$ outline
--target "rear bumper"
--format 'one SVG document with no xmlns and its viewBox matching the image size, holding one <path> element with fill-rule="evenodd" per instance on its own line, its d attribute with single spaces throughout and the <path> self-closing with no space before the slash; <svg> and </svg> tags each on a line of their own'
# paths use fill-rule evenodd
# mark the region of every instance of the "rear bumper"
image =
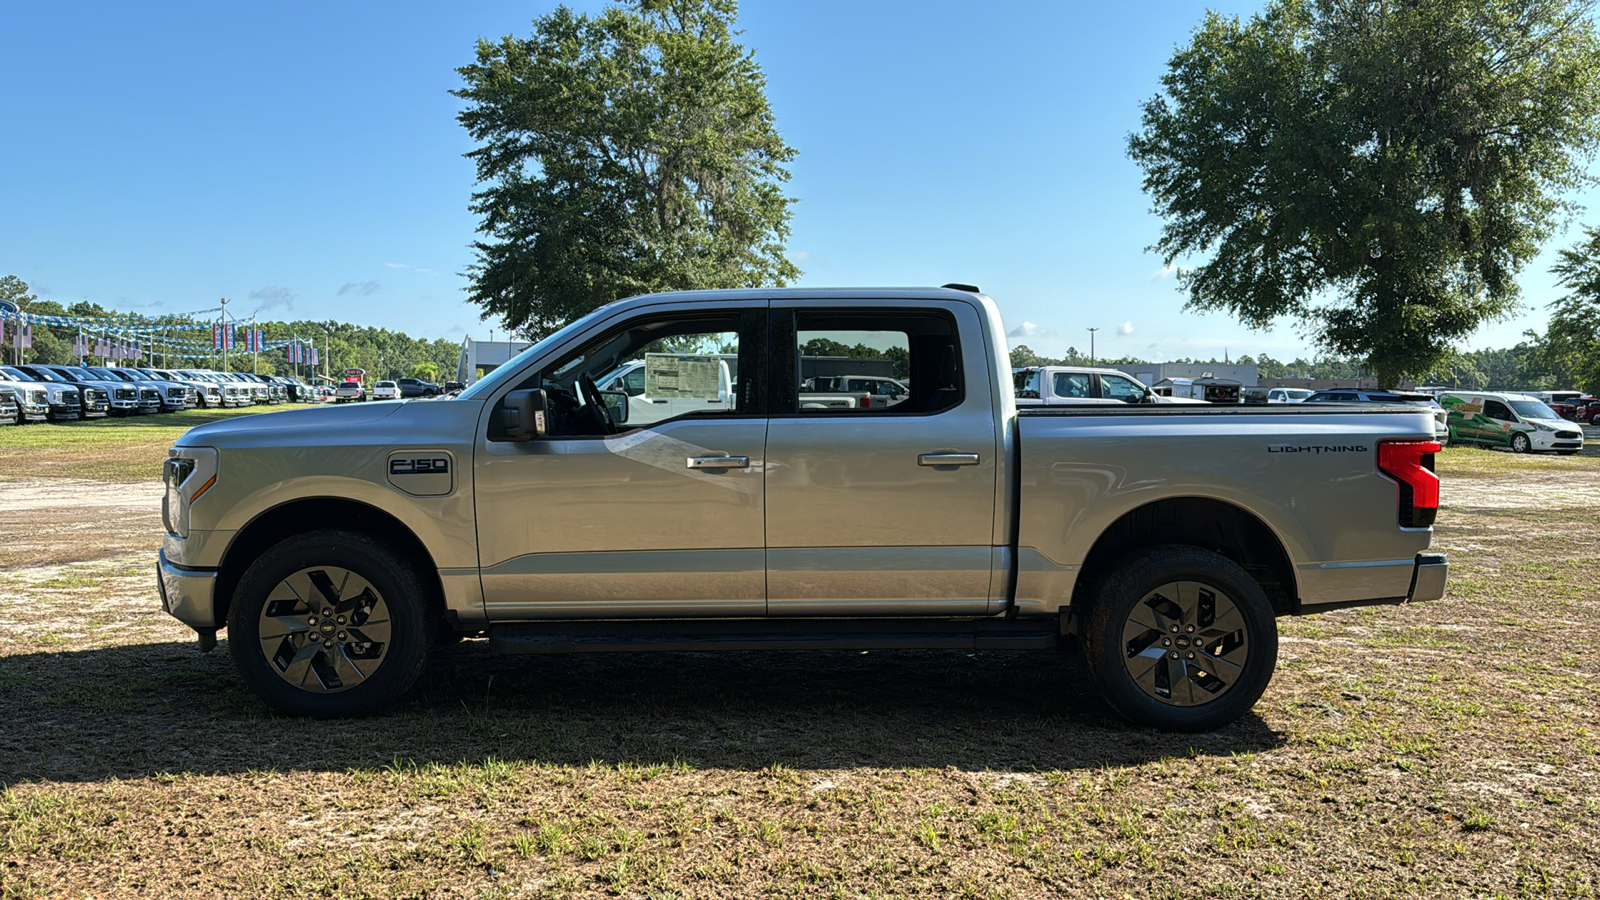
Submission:
<svg viewBox="0 0 1600 900">
<path fill-rule="evenodd" d="M 1304 567 L 1300 570 L 1301 597 L 1294 610 L 1295 614 L 1308 614 L 1343 608 L 1374 605 L 1394 605 L 1412 602 L 1425 602 L 1443 599 L 1447 589 L 1449 562 L 1445 553 L 1420 552 L 1411 560 L 1391 560 Z M 1317 581 L 1317 590 L 1310 590 L 1309 580 Z M 1315 579 L 1309 578 L 1316 569 Z"/>
<path fill-rule="evenodd" d="M 163 549 L 158 556 L 158 583 L 163 609 L 169 614 L 193 629 L 213 629 L 220 627 L 215 620 L 214 594 L 217 571 L 182 567 L 169 563 Z"/>
</svg>

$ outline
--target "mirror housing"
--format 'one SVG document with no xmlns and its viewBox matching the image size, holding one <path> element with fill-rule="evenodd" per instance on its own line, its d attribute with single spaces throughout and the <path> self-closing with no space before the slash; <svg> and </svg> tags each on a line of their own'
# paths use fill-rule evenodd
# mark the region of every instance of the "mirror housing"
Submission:
<svg viewBox="0 0 1600 900">
<path fill-rule="evenodd" d="M 510 392 L 506 395 L 501 413 L 501 423 L 507 441 L 529 441 L 536 437 L 545 437 L 548 433 L 547 409 L 548 405 L 546 393 L 541 389 L 529 389 Z"/>
</svg>

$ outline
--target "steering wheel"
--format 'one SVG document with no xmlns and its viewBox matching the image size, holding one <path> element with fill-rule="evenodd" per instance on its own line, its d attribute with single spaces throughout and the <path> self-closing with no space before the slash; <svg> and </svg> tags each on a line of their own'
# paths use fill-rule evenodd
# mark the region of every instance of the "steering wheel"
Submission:
<svg viewBox="0 0 1600 900">
<path fill-rule="evenodd" d="M 585 404 L 593 408 L 604 434 L 613 435 L 617 433 L 617 427 L 611 416 L 609 409 L 604 404 L 602 395 L 592 377 L 585 373 L 579 377 L 578 382 Z"/>
</svg>

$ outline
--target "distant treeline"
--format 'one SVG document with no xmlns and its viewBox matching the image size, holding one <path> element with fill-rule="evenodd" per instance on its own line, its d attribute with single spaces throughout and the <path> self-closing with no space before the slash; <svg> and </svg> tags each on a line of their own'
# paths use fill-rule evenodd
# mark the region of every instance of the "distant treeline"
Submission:
<svg viewBox="0 0 1600 900">
<path fill-rule="evenodd" d="M 1529 339 L 1507 349 L 1490 349 L 1459 352 L 1448 367 L 1430 373 L 1416 383 L 1480 390 L 1541 390 L 1578 388 L 1581 380 L 1576 367 L 1554 358 L 1539 336 L 1530 332 Z M 1335 358 L 1297 359 L 1285 362 L 1264 354 L 1259 356 L 1243 355 L 1226 360 L 1185 358 L 1160 361 L 1189 364 L 1255 364 L 1260 378 L 1355 379 L 1370 374 L 1361 361 Z M 1012 366 L 1045 365 L 1091 366 L 1090 358 L 1071 346 L 1064 357 L 1057 359 L 1042 357 L 1023 344 L 1011 350 Z M 1093 364 L 1104 366 L 1153 362 L 1133 357 L 1112 358 L 1097 358 Z"/>
<path fill-rule="evenodd" d="M 332 321 L 257 321 L 266 344 L 298 337 L 317 348 L 321 360 L 316 370 L 338 378 L 344 368 L 366 369 L 369 380 L 390 379 L 416 374 L 435 379 L 453 379 L 460 353 L 460 340 L 415 338 L 399 332 Z M 29 362 L 77 363 L 72 351 L 77 328 L 36 324 L 33 328 L 33 347 L 24 351 Z M 257 363 L 262 374 L 294 374 L 297 370 L 283 349 L 260 352 L 259 357 L 236 350 L 229 355 L 228 366 L 233 371 L 251 371 Z M 83 301 L 66 307 L 53 301 L 35 300 L 27 305 L 28 313 L 40 316 L 68 316 L 80 318 L 118 318 L 132 315 Z M 157 334 L 155 356 L 144 365 L 178 368 L 221 368 L 217 353 L 198 359 L 186 359 L 161 352 L 164 336 Z M 171 331 L 170 341 L 211 341 L 210 330 Z M 142 323 L 190 323 L 188 319 L 144 317 Z M 239 324 L 238 347 L 244 346 L 243 332 L 250 324 Z M 17 351 L 8 342 L 4 352 L 9 361 Z M 309 374 L 310 366 L 302 364 L 297 368 L 301 375 Z"/>
</svg>

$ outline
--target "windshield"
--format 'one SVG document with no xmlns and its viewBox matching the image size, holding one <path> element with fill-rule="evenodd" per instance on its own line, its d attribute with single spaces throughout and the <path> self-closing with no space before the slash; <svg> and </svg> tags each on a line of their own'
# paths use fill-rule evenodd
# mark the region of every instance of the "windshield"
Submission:
<svg viewBox="0 0 1600 900">
<path fill-rule="evenodd" d="M 71 380 L 56 372 L 42 367 L 37 367 L 32 369 L 27 370 L 35 375 L 35 380 L 58 383 L 71 383 Z"/>
<path fill-rule="evenodd" d="M 1520 417 L 1528 419 L 1556 419 L 1560 418 L 1551 408 L 1541 401 L 1531 399 L 1509 400 L 1508 404 Z"/>
<path fill-rule="evenodd" d="M 30 382 L 38 380 L 17 369 L 12 368 L 8 366 L 0 366 L 0 374 L 2 374 L 8 379 L 23 382 Z"/>
<path fill-rule="evenodd" d="M 546 348 L 554 346 L 608 314 L 614 304 L 607 304 L 572 322 L 543 339 L 536 342 L 487 374 L 458 395 L 460 399 L 474 399 L 486 396 L 518 372 L 530 358 L 543 352 Z"/>
<path fill-rule="evenodd" d="M 92 376 L 101 380 L 110 381 L 125 381 L 130 380 L 125 377 L 112 372 L 110 370 L 99 368 L 90 368 L 85 370 Z"/>
</svg>

